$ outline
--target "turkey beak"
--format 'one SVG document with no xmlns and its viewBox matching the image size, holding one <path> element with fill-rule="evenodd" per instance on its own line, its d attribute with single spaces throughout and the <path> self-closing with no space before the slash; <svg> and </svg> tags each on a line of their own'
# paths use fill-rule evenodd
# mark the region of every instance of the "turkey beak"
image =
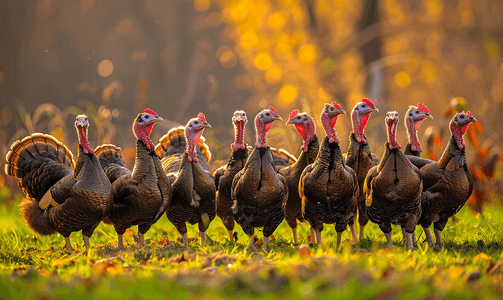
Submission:
<svg viewBox="0 0 503 300">
<path fill-rule="evenodd" d="M 431 116 L 429 113 L 424 113 L 424 118 L 428 118 L 433 120 L 432 114 Z"/>
<path fill-rule="evenodd" d="M 470 122 L 479 122 L 472 116 L 470 116 L 469 121 Z"/>
<path fill-rule="evenodd" d="M 210 124 L 206 122 L 204 122 L 199 126 L 202 128 L 212 128 Z"/>
<path fill-rule="evenodd" d="M 154 123 L 157 122 L 163 121 L 163 118 L 159 117 L 161 116 L 154 115 L 153 118 L 154 116 L 153 121 Z"/>
<path fill-rule="evenodd" d="M 273 115 L 271 119 L 272 121 L 279 120 L 281 121 L 283 119 L 278 115 Z"/>
<path fill-rule="evenodd" d="M 368 109 L 369 113 L 375 112 L 379 112 L 378 108 L 374 107 L 372 108 L 370 108 Z"/>
<path fill-rule="evenodd" d="M 341 108 L 340 107 L 338 114 L 346 114 L 346 112 Z"/>
</svg>

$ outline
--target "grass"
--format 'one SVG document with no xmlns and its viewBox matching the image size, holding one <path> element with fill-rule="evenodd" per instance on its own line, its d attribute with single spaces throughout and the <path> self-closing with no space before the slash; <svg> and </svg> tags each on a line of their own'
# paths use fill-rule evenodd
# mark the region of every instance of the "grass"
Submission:
<svg viewBox="0 0 503 300">
<path fill-rule="evenodd" d="M 38 237 L 21 221 L 18 208 L 1 205 L 0 210 L 0 299 L 55 299 L 72 297 L 72 299 L 106 298 L 113 299 L 153 299 L 167 296 L 181 298 L 207 299 L 230 298 L 279 298 L 284 299 L 329 297 L 367 299 L 412 299 L 461 298 L 485 299 L 500 298 L 503 293 L 503 274 L 500 266 L 503 262 L 503 206 L 488 207 L 483 215 L 476 215 L 466 207 L 459 213 L 455 224 L 449 222 L 443 233 L 445 247 L 440 251 L 430 251 L 425 247 L 423 230 L 418 226 L 415 233 L 419 240 L 417 251 L 405 251 L 399 228 L 393 228 L 394 249 L 388 250 L 385 246 L 385 238 L 375 224 L 369 224 L 366 229 L 367 235 L 356 247 L 351 247 L 349 240 L 345 241 L 340 251 L 335 251 L 335 227 L 328 224 L 322 234 L 323 242 L 321 246 L 310 244 L 307 239 L 309 230 L 307 223 L 299 225 L 300 244 L 291 243 L 291 229 L 283 222 L 275 232 L 275 240 L 268 251 L 251 252 L 246 249 L 248 238 L 237 224 L 238 243 L 229 243 L 226 230 L 218 217 L 209 225 L 207 245 L 200 245 L 196 226 L 189 226 L 189 249 L 180 244 L 175 227 L 164 217 L 146 234 L 147 246 L 142 249 L 136 248 L 132 234 L 125 239 L 126 250 L 116 249 L 116 233 L 111 226 L 100 224 L 91 239 L 91 252 L 85 256 L 81 233 L 73 233 L 71 239 L 75 252 L 64 251 L 64 239 L 59 235 Z M 346 230 L 342 239 L 350 239 L 350 234 Z M 260 240 L 262 232 L 255 231 Z"/>
</svg>

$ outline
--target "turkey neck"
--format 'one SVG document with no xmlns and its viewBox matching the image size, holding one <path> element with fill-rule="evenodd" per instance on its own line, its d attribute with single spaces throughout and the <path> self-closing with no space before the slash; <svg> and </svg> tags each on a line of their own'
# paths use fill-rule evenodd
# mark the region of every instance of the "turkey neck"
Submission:
<svg viewBox="0 0 503 300">
<path fill-rule="evenodd" d="M 422 152 L 422 148 L 418 139 L 417 134 L 417 129 L 421 123 L 421 120 L 415 121 L 411 118 L 406 118 L 406 125 L 408 140 L 411 145 L 411 150 L 413 151 Z"/>
<path fill-rule="evenodd" d="M 232 146 L 233 151 L 237 151 L 239 149 L 246 149 L 246 146 L 244 142 L 245 122 L 241 121 L 237 121 L 239 122 L 234 123 L 234 131 L 235 137 L 234 142 Z"/>
<path fill-rule="evenodd" d="M 340 167 L 345 165 L 341 150 L 338 143 L 334 142 L 330 142 L 330 139 L 327 135 L 323 141 L 316 160 L 315 164 L 320 164 L 324 166 L 329 168 L 329 170 L 336 169 L 340 168 Z"/>
<path fill-rule="evenodd" d="M 363 132 L 369 117 L 369 114 L 364 115 L 361 120 L 360 118 L 360 114 L 357 110 L 353 110 L 351 117 L 352 121 L 353 133 L 358 143 L 368 144 Z M 366 124 L 361 124 L 364 123 Z"/>
<path fill-rule="evenodd" d="M 304 125 L 303 132 L 304 130 L 303 139 L 303 146 L 302 148 L 303 152 L 308 152 L 311 141 L 314 136 L 316 136 L 315 131 L 316 130 L 314 121 L 312 120 L 309 121 L 309 122 Z M 300 130 L 299 133 L 301 133 Z"/>
<path fill-rule="evenodd" d="M 256 148 L 261 148 L 266 147 L 268 146 L 266 140 L 266 134 L 273 122 L 270 122 L 265 124 L 257 117 L 255 120 L 255 125 L 256 133 L 257 137 Z"/>
<path fill-rule="evenodd" d="M 82 126 L 78 126 L 76 127 L 77 131 L 79 140 L 79 146 L 81 146 L 85 154 L 94 154 L 94 151 L 90 148 L 89 143 L 87 137 L 88 127 L 86 126 L 80 127 Z"/>
<path fill-rule="evenodd" d="M 201 136 L 203 132 L 203 129 L 195 131 L 186 129 L 185 132 L 185 136 L 187 145 L 186 148 L 188 155 L 188 162 L 198 162 L 197 154 L 195 148 L 195 147 L 198 143 Z"/>
<path fill-rule="evenodd" d="M 452 134 L 449 143 L 443 153 L 437 164 L 439 168 L 444 169 L 445 169 L 447 165 L 453 157 L 458 156 L 465 157 L 465 148 L 459 148 L 458 141 L 454 135 L 455 134 Z M 465 160 L 460 160 L 460 162 L 465 162 Z"/>
<path fill-rule="evenodd" d="M 469 123 L 462 127 L 458 126 L 455 122 L 451 121 L 450 126 L 450 130 L 456 142 L 459 149 L 464 149 L 465 147 L 464 137 L 463 136 Z"/>
<path fill-rule="evenodd" d="M 154 151 L 155 147 L 150 138 L 150 134 L 152 130 L 154 123 L 153 123 L 149 125 L 141 125 L 136 122 L 133 125 L 133 132 L 136 138 L 142 142 L 143 142 L 149 151 Z"/>
<path fill-rule="evenodd" d="M 392 121 L 391 124 L 387 124 L 388 145 L 388 148 L 391 150 L 396 149 L 400 149 L 401 147 L 396 140 L 396 133 L 397 125 L 397 121 Z"/>
<path fill-rule="evenodd" d="M 150 169 L 152 165 L 151 156 L 150 157 L 151 151 L 147 147 L 143 141 L 137 139 L 136 148 L 136 154 L 134 166 L 132 171 L 131 176 L 132 181 L 137 183 L 142 180 L 143 177 Z"/>
<path fill-rule="evenodd" d="M 310 142 L 306 143 L 304 143 L 308 146 L 308 150 L 307 152 L 301 151 L 301 152 L 297 160 L 293 165 L 292 163 L 292 168 L 296 167 L 303 171 L 304 168 L 308 165 L 314 163 L 315 160 L 318 155 L 319 147 L 319 140 L 316 134 L 308 141 Z M 304 146 L 300 149 L 304 150 Z"/>
<path fill-rule="evenodd" d="M 328 141 L 331 143 L 340 143 L 340 140 L 337 135 L 336 131 L 334 127 L 337 121 L 337 116 L 330 117 L 327 115 L 323 113 L 321 117 L 321 121 L 325 131 L 327 138 L 328 136 Z"/>
</svg>

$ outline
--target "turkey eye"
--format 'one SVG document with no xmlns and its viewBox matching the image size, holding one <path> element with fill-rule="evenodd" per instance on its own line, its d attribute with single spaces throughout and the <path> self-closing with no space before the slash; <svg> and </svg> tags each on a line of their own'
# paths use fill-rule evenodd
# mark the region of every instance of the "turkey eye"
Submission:
<svg viewBox="0 0 503 300">
<path fill-rule="evenodd" d="M 301 117 L 299 116 L 297 116 L 297 119 L 301 119 Z"/>
<path fill-rule="evenodd" d="M 464 117 L 464 115 L 461 115 L 460 118 L 463 119 Z"/>
<path fill-rule="evenodd" d="M 414 112 L 417 114 L 419 114 L 419 111 L 417 110 Z"/>
<path fill-rule="evenodd" d="M 413 114 L 411 113 L 409 113 L 409 116 L 413 116 Z"/>
<path fill-rule="evenodd" d="M 333 111 L 335 109 L 332 107 L 330 107 L 330 111 Z"/>
<path fill-rule="evenodd" d="M 365 108 L 367 106 L 364 104 L 363 103 L 362 108 Z"/>
<path fill-rule="evenodd" d="M 198 121 L 195 121 L 194 124 L 197 125 L 198 123 Z"/>
<path fill-rule="evenodd" d="M 266 113 L 266 116 L 270 116 L 270 113 Z"/>
</svg>

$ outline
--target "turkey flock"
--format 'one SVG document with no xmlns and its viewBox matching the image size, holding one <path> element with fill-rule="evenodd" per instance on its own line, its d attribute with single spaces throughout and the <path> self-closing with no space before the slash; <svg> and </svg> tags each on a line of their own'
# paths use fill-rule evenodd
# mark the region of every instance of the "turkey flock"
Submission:
<svg viewBox="0 0 503 300">
<path fill-rule="evenodd" d="M 391 234 L 392 224 L 401 226 L 406 248 L 414 249 L 414 231 L 417 223 L 423 227 L 429 248 L 442 247 L 442 232 L 449 217 L 454 216 L 466 202 L 472 192 L 473 180 L 466 163 L 464 135 L 468 125 L 476 120 L 469 111 L 457 113 L 449 123 L 451 138 L 440 159 L 435 161 L 419 157 L 422 151 L 417 134 L 418 128 L 425 119 L 432 117 L 424 103 L 409 107 L 405 115 L 408 142 L 404 151 L 396 139 L 399 117 L 396 111 L 387 112 L 384 122 L 388 134 L 381 160 L 372 153 L 364 131 L 371 114 L 379 111 L 372 101 L 363 98 L 351 111 L 352 130 L 347 151 L 343 154 L 336 129 L 337 119 L 346 113 L 338 103 L 325 104 L 319 119 L 326 135 L 320 140 L 316 134 L 316 123 L 310 115 L 293 110 L 285 124 L 292 124 L 303 139 L 298 159 L 284 150 L 270 147 L 267 142 L 267 133 L 275 121 L 283 120 L 272 106 L 259 112 L 254 119 L 256 138 L 255 146 L 244 143 L 245 128 L 248 120 L 245 111 L 239 110 L 232 115 L 235 136 L 228 162 L 211 173 L 209 166 L 211 152 L 202 135 L 204 130 L 211 127 L 202 112 L 185 125 L 171 129 L 154 145 L 150 137 L 154 124 L 164 120 L 152 110 L 146 109 L 133 120 L 132 128 L 136 141 L 136 154 L 133 170 L 129 169 L 124 162 L 120 148 L 111 144 L 99 145 L 93 151 L 88 142 L 89 119 L 84 115 L 77 115 L 75 124 L 79 142 L 76 159 L 66 146 L 51 135 L 36 133 L 14 142 L 6 156 L 5 173 L 19 180 L 19 186 L 26 195 L 20 205 L 21 215 L 28 226 L 41 236 L 59 233 L 65 238 L 65 248 L 73 252 L 69 237 L 72 232 L 82 230 L 86 253 L 90 247 L 89 239 L 101 221 L 113 225 L 117 234 L 117 247 L 124 248 L 123 235 L 128 228 L 138 225 L 137 246 L 145 247 L 145 234 L 164 214 L 180 233 L 184 245 L 188 246 L 187 223 L 198 225 L 201 244 L 205 243 L 207 229 L 215 216 L 219 216 L 228 231 L 230 242 L 236 242 L 235 220 L 249 238 L 249 249 L 255 249 L 254 228 L 263 228 L 264 247 L 284 218 L 292 230 L 293 242 L 298 244 L 297 225 L 309 221 L 312 240 L 320 244 L 324 224 L 335 224 L 337 248 L 340 244 L 342 232 L 349 226 L 354 244 L 364 237 L 364 229 L 369 220 L 378 225 L 386 238 L 388 247 L 392 248 Z M 433 222 L 436 244 L 429 227 Z M 359 235 L 355 227 L 358 215 Z"/>
</svg>

